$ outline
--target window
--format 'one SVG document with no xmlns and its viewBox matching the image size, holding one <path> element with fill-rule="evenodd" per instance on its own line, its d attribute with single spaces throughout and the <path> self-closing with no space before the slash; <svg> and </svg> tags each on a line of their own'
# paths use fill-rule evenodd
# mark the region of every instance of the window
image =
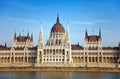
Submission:
<svg viewBox="0 0 120 79">
<path fill-rule="evenodd" d="M 67 50 L 67 56 L 69 52 Z"/>
<path fill-rule="evenodd" d="M 69 59 L 66 60 L 69 61 Z"/>
</svg>

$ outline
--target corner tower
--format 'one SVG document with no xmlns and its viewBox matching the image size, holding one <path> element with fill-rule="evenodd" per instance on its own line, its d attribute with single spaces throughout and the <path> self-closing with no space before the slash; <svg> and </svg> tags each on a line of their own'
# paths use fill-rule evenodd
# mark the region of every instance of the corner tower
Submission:
<svg viewBox="0 0 120 79">
<path fill-rule="evenodd" d="M 44 45 L 43 33 L 42 28 L 42 24 L 41 22 L 40 30 L 38 43 L 37 52 L 37 57 L 36 62 L 38 66 L 40 62 L 41 64 L 43 60 L 43 59 L 42 55 L 43 57 L 42 53 L 43 55 Z"/>
<path fill-rule="evenodd" d="M 21 48 L 28 47 L 29 48 L 34 46 L 33 39 L 33 38 L 29 36 L 29 32 L 26 36 L 23 35 L 22 37 L 19 33 L 19 36 L 16 35 L 16 31 L 14 34 L 13 45 L 11 46 L 17 48 Z"/>
<path fill-rule="evenodd" d="M 97 35 L 88 35 L 87 30 L 86 31 L 85 35 L 84 48 L 84 53 L 85 57 L 84 55 L 85 60 L 84 61 L 87 67 L 88 66 L 90 65 L 87 65 L 92 63 L 92 65 L 97 66 L 95 67 L 99 67 L 100 62 L 102 62 L 102 58 L 101 60 L 102 56 L 102 40 L 101 31 L 99 28 L 99 34 Z M 94 55 L 92 54 L 96 55 L 96 59 L 93 59 L 93 61 L 96 60 L 96 62 L 94 62 L 94 65 L 92 62 L 88 61 L 91 60 L 90 57 L 92 55 Z M 97 51 L 97 52 L 96 53 L 96 51 Z"/>
</svg>

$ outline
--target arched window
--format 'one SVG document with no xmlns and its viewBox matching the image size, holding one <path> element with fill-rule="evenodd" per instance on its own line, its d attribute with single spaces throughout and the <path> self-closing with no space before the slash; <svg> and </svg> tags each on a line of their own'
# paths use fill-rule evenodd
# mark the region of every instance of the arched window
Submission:
<svg viewBox="0 0 120 79">
<path fill-rule="evenodd" d="M 59 45 L 61 45 L 61 40 L 59 40 Z"/>
</svg>

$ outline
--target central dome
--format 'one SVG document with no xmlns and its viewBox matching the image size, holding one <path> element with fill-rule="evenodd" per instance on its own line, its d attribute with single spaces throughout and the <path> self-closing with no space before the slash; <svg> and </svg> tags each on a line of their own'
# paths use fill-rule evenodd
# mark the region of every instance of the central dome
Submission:
<svg viewBox="0 0 120 79">
<path fill-rule="evenodd" d="M 51 33 L 65 33 L 64 26 L 63 28 L 62 24 L 60 24 L 59 20 L 59 16 L 57 16 L 57 20 L 55 24 L 53 26 L 51 30 Z"/>
</svg>

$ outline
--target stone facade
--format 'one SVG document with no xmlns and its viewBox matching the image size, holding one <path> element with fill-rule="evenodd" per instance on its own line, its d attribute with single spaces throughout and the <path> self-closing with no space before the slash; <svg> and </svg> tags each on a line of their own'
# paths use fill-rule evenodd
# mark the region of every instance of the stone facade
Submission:
<svg viewBox="0 0 120 79">
<path fill-rule="evenodd" d="M 71 45 L 70 33 L 69 29 L 69 25 L 68 24 L 68 28 L 65 30 L 59 20 L 59 16 L 57 16 L 57 18 L 56 22 L 53 26 L 51 30 L 50 36 L 46 44 L 44 43 L 44 39 L 42 27 L 42 23 L 41 26 L 39 36 L 38 45 L 36 46 L 34 46 L 33 41 L 33 35 L 29 36 L 29 32 L 27 35 L 28 36 L 20 36 L 22 35 L 16 36 L 16 32 L 15 31 L 13 43 L 12 47 L 7 47 L 5 43 L 4 47 L 3 45 L 0 45 L 0 67 L 30 67 L 28 66 L 37 67 L 120 67 L 120 42 L 118 46 L 119 47 L 102 47 L 102 41 L 101 30 L 99 30 L 99 34 L 97 35 L 88 35 L 87 30 L 86 30 L 84 42 L 84 47 L 83 47 L 78 44 Z"/>
</svg>

